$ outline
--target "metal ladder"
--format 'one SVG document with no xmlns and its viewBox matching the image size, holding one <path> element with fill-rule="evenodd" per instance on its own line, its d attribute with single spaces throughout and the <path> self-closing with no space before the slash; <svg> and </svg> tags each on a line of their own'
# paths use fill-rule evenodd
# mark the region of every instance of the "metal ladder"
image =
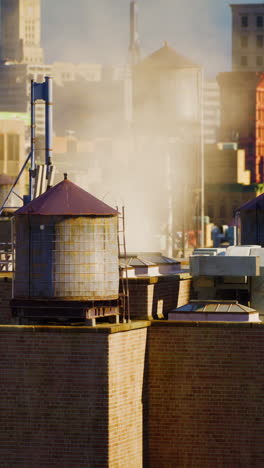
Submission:
<svg viewBox="0 0 264 468">
<path fill-rule="evenodd" d="M 117 206 L 118 216 L 118 228 L 117 232 L 118 248 L 118 252 L 119 262 L 123 257 L 125 266 L 123 269 L 120 263 L 119 266 L 120 289 L 119 294 L 119 303 L 120 313 L 123 319 L 124 323 L 131 321 L 130 316 L 130 309 L 129 292 L 128 277 L 126 244 L 125 235 L 125 214 L 124 207 L 122 207 L 122 211 L 120 215 L 119 211 Z"/>
</svg>

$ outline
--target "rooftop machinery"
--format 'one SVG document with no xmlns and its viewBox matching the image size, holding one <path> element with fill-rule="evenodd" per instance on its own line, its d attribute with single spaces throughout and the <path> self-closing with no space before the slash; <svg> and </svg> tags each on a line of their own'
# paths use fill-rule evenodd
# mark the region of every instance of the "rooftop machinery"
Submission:
<svg viewBox="0 0 264 468">
<path fill-rule="evenodd" d="M 15 188 L 27 166 L 30 162 L 29 177 L 29 190 L 28 194 L 24 195 L 23 200 L 25 204 L 31 201 L 36 197 L 45 192 L 53 183 L 55 169 L 52 163 L 53 129 L 53 94 L 52 77 L 45 77 L 45 81 L 41 83 L 31 81 L 31 149 L 18 175 L 14 181 L 4 200 L 0 206 L 0 215 L 1 215 L 12 195 L 22 198 L 15 192 Z M 44 101 L 45 105 L 45 163 L 41 165 L 36 165 L 36 106 L 39 101 Z"/>
</svg>

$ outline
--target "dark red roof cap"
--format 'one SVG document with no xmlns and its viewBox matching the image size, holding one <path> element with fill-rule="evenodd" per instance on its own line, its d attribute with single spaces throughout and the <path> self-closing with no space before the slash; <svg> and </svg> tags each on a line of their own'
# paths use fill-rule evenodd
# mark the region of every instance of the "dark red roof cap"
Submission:
<svg viewBox="0 0 264 468">
<path fill-rule="evenodd" d="M 93 196 L 70 181 L 66 179 L 56 185 L 43 194 L 15 212 L 15 215 L 22 215 L 26 214 L 35 215 L 87 215 L 110 216 L 117 216 L 118 212 L 103 202 Z"/>
<path fill-rule="evenodd" d="M 259 210 L 263 210 L 264 212 L 264 194 L 262 194 L 252 200 L 249 201 L 244 204 L 237 209 L 236 212 L 243 211 L 254 210 L 258 209 Z"/>
<path fill-rule="evenodd" d="M 15 180 L 14 178 L 5 174 L 0 174 L 0 185 L 13 185 L 13 184 Z"/>
</svg>

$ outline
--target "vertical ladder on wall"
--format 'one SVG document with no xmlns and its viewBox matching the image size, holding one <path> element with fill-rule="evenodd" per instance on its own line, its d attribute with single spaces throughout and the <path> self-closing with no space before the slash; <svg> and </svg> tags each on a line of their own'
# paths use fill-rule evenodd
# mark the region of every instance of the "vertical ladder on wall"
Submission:
<svg viewBox="0 0 264 468">
<path fill-rule="evenodd" d="M 128 273 L 127 254 L 126 250 L 125 229 L 125 214 L 124 207 L 122 207 L 122 211 L 120 215 L 118 208 L 117 207 L 118 215 L 118 250 L 119 262 L 121 261 L 121 257 L 124 261 L 124 267 L 119 263 L 120 289 L 119 294 L 119 302 L 120 312 L 124 322 L 130 322 L 130 307 L 129 296 Z"/>
</svg>

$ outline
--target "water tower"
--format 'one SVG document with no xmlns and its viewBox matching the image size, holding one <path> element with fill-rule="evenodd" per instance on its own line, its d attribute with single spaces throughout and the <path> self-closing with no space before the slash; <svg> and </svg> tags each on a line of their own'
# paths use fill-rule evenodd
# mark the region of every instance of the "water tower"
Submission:
<svg viewBox="0 0 264 468">
<path fill-rule="evenodd" d="M 12 309 L 19 322 L 25 323 L 32 321 L 39 323 L 49 320 L 74 321 L 92 320 L 94 324 L 95 318 L 110 315 L 118 317 L 119 279 L 117 231 L 118 227 L 118 212 L 96 198 L 68 180 L 66 176 L 64 180 L 16 212 L 14 217 L 16 241 L 16 261 L 13 298 L 11 302 Z"/>
</svg>

